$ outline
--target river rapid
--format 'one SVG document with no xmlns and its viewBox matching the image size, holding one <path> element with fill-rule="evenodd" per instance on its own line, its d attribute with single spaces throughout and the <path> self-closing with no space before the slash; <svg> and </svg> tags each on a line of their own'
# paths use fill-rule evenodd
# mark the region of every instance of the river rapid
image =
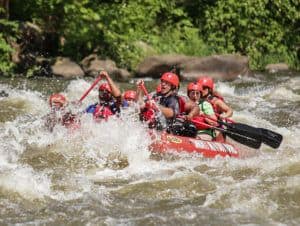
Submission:
<svg viewBox="0 0 300 226">
<path fill-rule="evenodd" d="M 257 73 L 254 77 L 242 77 L 230 82 L 217 82 L 217 89 L 234 109 L 233 120 L 255 126 L 270 129 L 283 135 L 283 142 L 277 150 L 264 145 L 249 156 L 241 159 L 223 158 L 207 159 L 198 154 L 178 154 L 163 156 L 153 156 L 147 148 L 151 142 L 146 129 L 139 121 L 136 113 L 132 111 L 123 112 L 120 118 L 96 124 L 89 115 L 83 115 L 81 128 L 73 132 L 59 125 L 51 132 L 45 129 L 43 117 L 49 112 L 48 99 L 51 93 L 62 92 L 72 101 L 79 99 L 92 83 L 93 79 L 62 80 L 47 78 L 30 79 L 12 78 L 0 78 L 0 164 L 0 225 L 300 225 L 300 73 L 289 73 L 269 75 Z M 80 112 L 88 105 L 97 101 L 97 91 L 93 90 L 79 107 L 70 106 L 71 110 Z M 134 87 L 134 82 L 119 84 L 122 90 Z M 149 90 L 153 90 L 158 81 L 145 82 Z M 185 94 L 186 84 L 182 84 L 180 92 Z"/>
</svg>

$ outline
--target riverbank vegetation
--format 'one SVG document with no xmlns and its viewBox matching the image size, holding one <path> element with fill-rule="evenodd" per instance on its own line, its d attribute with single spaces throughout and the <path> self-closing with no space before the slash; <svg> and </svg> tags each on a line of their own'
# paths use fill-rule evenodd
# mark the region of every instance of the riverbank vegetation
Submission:
<svg viewBox="0 0 300 226">
<path fill-rule="evenodd" d="M 132 71 L 145 57 L 157 54 L 165 54 L 176 53 L 194 56 L 206 56 L 214 54 L 235 53 L 246 55 L 250 58 L 250 68 L 255 69 L 263 69 L 266 64 L 284 62 L 294 69 L 300 69 L 299 59 L 300 31 L 299 25 L 300 17 L 299 9 L 300 5 L 299 0 L 198 0 L 108 0 L 104 1 L 80 0 L 28 0 L 24 1 L 12 0 L 0 0 L 0 73 L 7 74 L 20 70 L 32 70 L 35 65 L 29 64 L 21 66 L 17 63 L 23 60 L 13 55 L 18 51 L 26 52 L 33 58 L 63 56 L 69 57 L 78 62 L 84 57 L 92 53 L 96 53 L 101 56 L 111 58 L 120 66 Z M 22 26 L 28 22 L 36 27 L 40 34 L 40 40 L 27 35 Z"/>
</svg>

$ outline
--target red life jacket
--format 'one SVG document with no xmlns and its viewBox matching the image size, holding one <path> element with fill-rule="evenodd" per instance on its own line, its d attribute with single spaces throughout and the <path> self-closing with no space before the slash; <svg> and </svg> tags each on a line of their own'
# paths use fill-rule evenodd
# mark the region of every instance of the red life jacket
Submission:
<svg viewBox="0 0 300 226">
<path fill-rule="evenodd" d="M 97 105 L 95 110 L 93 114 L 94 118 L 97 119 L 103 119 L 107 120 L 108 118 L 109 117 L 113 115 L 112 111 L 107 107 L 105 107 L 107 106 Z"/>
<path fill-rule="evenodd" d="M 223 111 L 216 103 L 216 102 L 218 99 L 224 102 L 225 102 L 223 97 L 219 94 L 218 93 L 214 93 L 214 94 L 209 96 L 206 98 L 209 103 L 211 103 L 214 111 L 216 113 L 219 115 L 223 113 Z"/>
<path fill-rule="evenodd" d="M 147 122 L 150 129 L 151 128 L 155 128 L 156 124 L 157 124 L 156 117 L 156 112 L 153 108 L 149 107 L 150 108 L 144 108 L 140 114 L 140 120 L 143 121 Z"/>
<path fill-rule="evenodd" d="M 178 101 L 179 105 L 179 114 L 181 114 L 185 113 L 185 105 L 186 101 L 184 97 L 182 96 L 177 96 Z"/>
</svg>

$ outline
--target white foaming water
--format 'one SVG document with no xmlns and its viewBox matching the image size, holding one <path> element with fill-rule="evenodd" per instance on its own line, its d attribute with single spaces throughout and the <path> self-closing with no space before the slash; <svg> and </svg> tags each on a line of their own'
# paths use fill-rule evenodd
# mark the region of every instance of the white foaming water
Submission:
<svg viewBox="0 0 300 226">
<path fill-rule="evenodd" d="M 136 163 L 137 164 L 145 158 L 148 158 L 149 153 L 145 149 L 149 143 L 149 138 L 147 133 L 144 127 L 136 120 L 132 118 L 124 116 L 120 118 L 113 117 L 106 121 L 99 123 L 95 123 L 92 118 L 92 114 L 87 114 L 82 117 L 82 134 L 88 134 L 83 136 L 83 142 L 88 148 L 92 153 L 98 153 L 101 155 L 106 155 L 112 152 L 118 152 L 129 155 L 128 160 Z"/>
<path fill-rule="evenodd" d="M 283 100 L 295 102 L 300 101 L 300 95 L 297 94 L 292 91 L 294 90 L 288 89 L 285 87 L 280 87 L 273 90 L 268 94 L 266 96 L 267 99 L 272 99 Z"/>
<path fill-rule="evenodd" d="M 279 127 L 274 125 L 271 118 L 267 120 L 261 118 L 249 109 L 249 102 L 255 106 L 262 103 L 268 103 L 265 99 L 269 93 L 275 92 L 273 88 L 261 89 L 256 89 L 252 92 L 237 94 L 235 88 L 228 83 L 218 83 L 218 90 L 226 96 L 237 99 L 237 105 L 243 109 L 234 113 L 234 120 L 251 125 L 270 129 L 280 133 L 284 136 L 283 143 L 277 151 L 263 145 L 257 156 L 244 159 L 233 159 L 227 158 L 205 159 L 197 155 L 181 154 L 172 159 L 152 160 L 147 146 L 151 143 L 147 130 L 137 119 L 137 115 L 132 111 L 125 112 L 120 118 L 111 119 L 102 123 L 95 123 L 89 113 L 81 116 L 81 128 L 73 132 L 61 126 L 56 126 L 52 133 L 44 129 L 42 117 L 49 111 L 47 97 L 42 97 L 39 93 L 27 91 L 13 91 L 17 95 L 12 94 L 14 98 L 23 95 L 22 100 L 25 104 L 24 112 L 13 121 L 0 124 L 0 190 L 18 194 L 25 199 L 54 199 L 60 202 L 66 200 L 75 200 L 76 208 L 80 208 L 76 199 L 88 196 L 92 196 L 106 207 L 116 205 L 110 191 L 120 189 L 127 186 L 147 182 L 151 185 L 159 181 L 164 181 L 163 186 L 154 191 L 160 194 L 150 196 L 157 200 L 149 200 L 150 206 L 159 199 L 173 202 L 177 199 L 183 202 L 191 195 L 197 198 L 201 195 L 206 195 L 204 202 L 202 206 L 217 212 L 221 209 L 232 213 L 233 218 L 239 213 L 267 218 L 275 214 L 278 209 L 278 204 L 271 199 L 272 192 L 286 187 L 292 192 L 299 184 L 299 178 L 290 176 L 278 180 L 279 176 L 289 170 L 290 165 L 299 163 L 299 125 L 293 125 L 289 127 Z M 204 179 L 215 187 L 208 191 L 185 189 L 183 185 L 169 185 L 170 180 L 188 178 L 191 174 Z M 90 87 L 89 83 L 80 79 L 71 82 L 65 92 L 69 100 L 78 100 L 85 91 Z M 19 160 L 26 153 L 43 157 L 50 153 L 54 155 L 54 165 L 50 157 L 41 158 L 46 162 L 41 169 L 25 163 Z M 74 110 L 80 112 L 89 104 L 97 101 L 97 90 L 92 90 L 78 110 L 73 106 Z M 128 162 L 128 166 L 117 168 L 111 167 L 108 163 L 117 163 L 123 156 Z M 101 184 L 101 181 L 116 182 L 116 186 Z M 188 201 L 187 208 L 199 209 Z M 164 213 L 171 210 L 166 206 L 167 211 L 162 211 L 162 217 L 169 217 Z M 186 213 L 177 208 L 178 216 Z M 93 202 L 87 204 L 93 209 Z M 164 196 L 168 192 L 173 195 Z M 117 183 L 124 180 L 126 183 Z"/>
<path fill-rule="evenodd" d="M 216 85 L 216 90 L 222 94 L 222 95 L 227 96 L 231 96 L 235 95 L 235 87 L 231 85 L 228 83 L 221 82 L 217 82 Z"/>
<path fill-rule="evenodd" d="M 40 118 L 47 113 L 49 109 L 47 102 L 43 99 L 41 94 L 37 92 L 11 89 L 7 89 L 9 95 L 5 100 L 9 105 L 17 102 L 22 104 L 14 105 L 16 107 L 11 111 L 19 111 L 23 113 L 12 121 L 8 121 L 1 124 L 0 145 L 0 154 L 1 158 L 0 165 L 0 189 L 8 192 L 12 194 L 16 193 L 26 199 L 34 200 L 35 199 L 41 199 L 51 194 L 51 182 L 47 176 L 47 175 L 41 172 L 37 172 L 30 166 L 25 164 L 20 161 L 20 158 L 26 149 L 32 145 L 36 145 L 39 147 L 47 146 L 52 137 L 42 128 L 44 121 Z"/>
<path fill-rule="evenodd" d="M 38 115 L 42 112 L 46 112 L 48 107 L 48 105 L 42 98 L 42 94 L 36 91 L 24 90 L 20 90 L 10 89 L 6 91 L 8 91 L 9 95 L 6 99 L 7 102 L 12 104 L 17 103 L 19 103 L 20 108 L 14 110 L 18 111 L 18 110 L 28 114 Z"/>
<path fill-rule="evenodd" d="M 77 79 L 79 80 L 72 80 L 66 89 L 66 91 L 68 98 L 70 101 L 74 101 L 79 100 L 84 93 L 90 88 L 92 84 L 82 79 Z M 98 91 L 97 93 L 97 88 L 99 85 L 98 83 L 97 86 L 93 88 L 83 101 L 83 105 L 88 105 L 89 103 L 93 103 L 97 101 Z"/>
<path fill-rule="evenodd" d="M 25 199 L 33 200 L 36 199 L 42 199 L 46 196 L 49 196 L 51 191 L 50 186 L 51 188 L 51 182 L 47 176 L 41 173 L 34 172 L 32 168 L 20 165 L 10 164 L 9 166 L 10 170 L 4 170 L 0 168 L 0 189 L 12 194 L 17 193 Z"/>
</svg>

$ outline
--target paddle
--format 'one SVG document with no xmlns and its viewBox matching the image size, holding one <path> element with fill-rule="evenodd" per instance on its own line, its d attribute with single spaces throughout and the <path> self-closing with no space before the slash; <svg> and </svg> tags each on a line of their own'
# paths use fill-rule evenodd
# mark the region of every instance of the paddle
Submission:
<svg viewBox="0 0 300 226">
<path fill-rule="evenodd" d="M 232 120 L 228 119 L 225 119 L 231 122 L 230 123 L 222 121 L 223 120 L 215 120 L 219 123 L 227 127 L 227 130 L 243 135 L 243 136 L 252 138 L 256 140 L 259 140 L 265 144 L 273 148 L 277 148 L 279 147 L 281 143 L 283 138 L 281 134 L 275 132 L 264 128 L 257 128 L 252 126 L 246 125 L 248 124 L 237 123 Z M 212 119 L 206 116 L 203 116 L 208 118 L 212 120 Z"/>
<path fill-rule="evenodd" d="M 279 147 L 281 143 L 283 138 L 281 134 L 275 132 L 264 128 L 257 128 L 252 126 L 246 125 L 248 124 L 237 123 L 232 120 L 227 120 L 231 122 L 232 123 L 227 123 L 220 120 L 218 120 L 219 123 L 225 125 L 226 127 L 231 129 L 246 136 L 253 137 L 253 138 L 260 139 L 264 144 L 268 145 L 273 148 L 277 148 Z"/>
<path fill-rule="evenodd" d="M 150 101 L 151 101 L 152 98 L 149 94 L 147 90 L 143 81 L 143 79 L 138 85 L 142 90 L 146 96 L 149 102 Z M 158 107 L 154 104 L 156 103 L 151 102 L 154 103 L 150 106 L 155 110 L 158 110 Z"/>
<path fill-rule="evenodd" d="M 97 77 L 93 83 L 89 88 L 87 91 L 86 89 L 86 91 L 82 96 L 79 101 L 80 102 L 84 101 L 83 100 L 97 84 L 102 78 L 101 71 L 98 77 Z"/>
<path fill-rule="evenodd" d="M 258 139 L 253 138 L 251 137 L 245 136 L 234 131 L 230 131 L 229 129 L 225 129 L 217 127 L 212 126 L 206 123 L 193 119 L 191 119 L 191 122 L 195 124 L 196 126 L 198 125 L 208 127 L 212 129 L 218 130 L 227 135 L 234 140 L 240 143 L 249 147 L 257 149 L 260 148 L 262 142 Z"/>
<path fill-rule="evenodd" d="M 142 79 L 139 85 L 138 83 L 138 87 L 141 88 L 144 93 L 147 97 L 148 101 L 149 100 L 150 102 L 151 98 L 147 90 L 143 81 Z"/>
</svg>

